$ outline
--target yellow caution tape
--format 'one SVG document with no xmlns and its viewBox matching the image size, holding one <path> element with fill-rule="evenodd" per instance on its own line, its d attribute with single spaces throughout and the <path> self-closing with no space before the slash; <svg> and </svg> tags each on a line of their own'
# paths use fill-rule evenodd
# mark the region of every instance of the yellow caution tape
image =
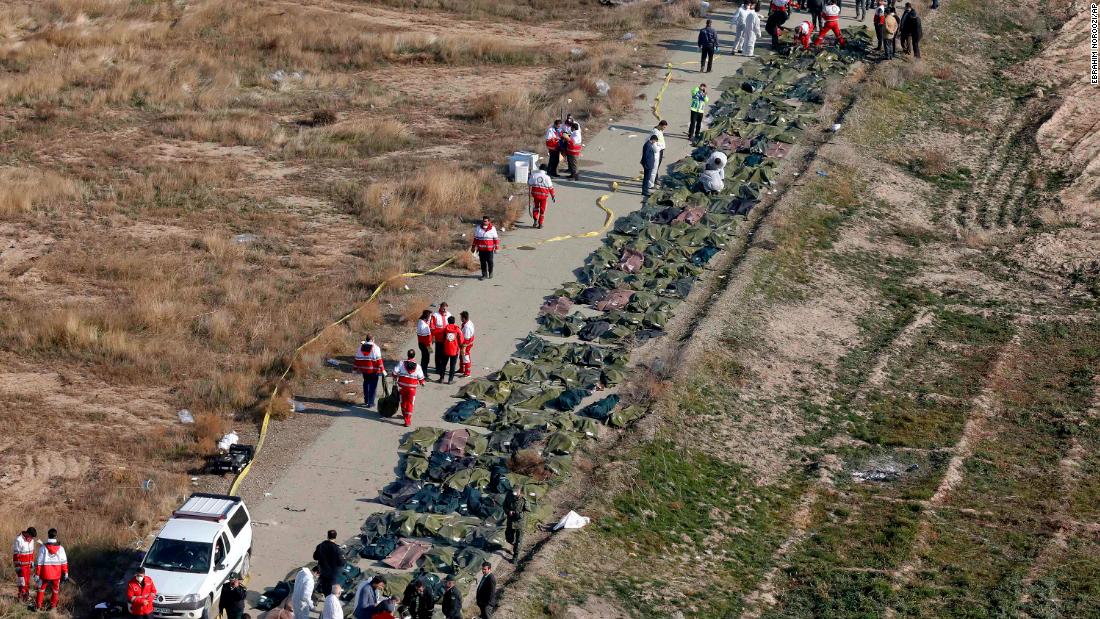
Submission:
<svg viewBox="0 0 1100 619">
<path fill-rule="evenodd" d="M 654 99 L 654 104 L 651 110 L 654 116 L 658 121 L 661 120 L 660 111 L 660 104 L 664 94 L 671 80 L 672 74 L 672 64 L 667 62 L 666 66 L 667 72 L 663 84 Z"/>
<path fill-rule="evenodd" d="M 276 382 L 265 406 L 259 435 L 252 460 L 238 473 L 229 490 L 229 495 L 235 495 L 250 471 L 252 463 L 258 458 L 264 444 L 268 431 L 273 407 L 279 392 L 280 386 L 287 378 L 295 361 L 306 347 L 315 342 L 328 330 L 345 322 L 357 314 L 366 306 L 373 302 L 387 285 L 397 279 L 418 277 L 432 273 L 452 263 L 456 259 L 452 257 L 426 271 L 413 273 L 404 273 L 390 277 L 377 286 L 367 300 L 353 310 L 332 323 L 322 328 L 313 336 L 294 350 L 291 360 Z M 586 238 L 598 236 L 609 229 L 614 216 L 613 211 L 604 205 L 609 196 L 605 194 L 597 198 L 596 205 L 605 212 L 605 221 L 600 229 L 583 233 L 564 235 L 550 238 L 535 244 L 536 245 L 576 238 Z M 518 249 L 533 249 L 533 246 L 523 246 Z"/>
</svg>

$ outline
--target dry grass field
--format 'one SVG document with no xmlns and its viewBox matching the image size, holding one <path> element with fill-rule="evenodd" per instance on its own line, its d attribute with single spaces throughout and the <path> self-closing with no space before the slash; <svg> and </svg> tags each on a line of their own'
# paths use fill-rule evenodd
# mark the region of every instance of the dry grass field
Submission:
<svg viewBox="0 0 1100 619">
<path fill-rule="evenodd" d="M 589 126 L 633 104 L 654 29 L 678 24 L 688 17 L 686 2 L 645 2 L 612 10 L 593 0 L 408 1 L 152 0 L 13 0 L 0 6 L 0 397 L 7 431 L 0 441 L 0 533 L 7 539 L 29 524 L 60 527 L 80 572 L 138 542 L 187 488 L 185 473 L 233 421 L 246 422 L 265 385 L 282 369 L 288 352 L 311 333 L 354 306 L 387 276 L 439 262 L 462 247 L 461 232 L 484 211 L 508 221 L 516 216 L 497 167 L 514 148 L 538 148 L 547 121 L 564 105 Z M 320 347 L 344 350 L 364 328 L 385 329 L 383 313 L 372 309 Z M 194 411 L 197 423 L 183 426 L 175 418 L 181 407 Z M 413 299 L 385 298 L 408 315 Z M 595 82 L 610 82 L 608 96 L 600 96 Z M 144 479 L 155 480 L 152 493 L 137 488 Z"/>
</svg>

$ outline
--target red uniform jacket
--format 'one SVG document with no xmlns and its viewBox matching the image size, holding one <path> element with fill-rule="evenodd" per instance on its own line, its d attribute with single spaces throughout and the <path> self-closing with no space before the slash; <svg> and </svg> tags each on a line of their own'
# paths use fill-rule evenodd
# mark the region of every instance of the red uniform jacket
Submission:
<svg viewBox="0 0 1100 619">
<path fill-rule="evenodd" d="M 129 610 L 132 615 L 141 616 L 152 615 L 154 608 L 154 601 L 157 591 L 152 579 L 146 575 L 140 584 L 135 577 L 130 580 L 127 586 L 127 598 L 129 605 Z"/>
<path fill-rule="evenodd" d="M 465 339 L 462 334 L 461 328 L 453 324 L 448 324 L 446 328 L 443 330 L 442 335 L 444 346 L 444 353 L 448 356 L 458 356 L 461 347 L 464 343 Z"/>
</svg>

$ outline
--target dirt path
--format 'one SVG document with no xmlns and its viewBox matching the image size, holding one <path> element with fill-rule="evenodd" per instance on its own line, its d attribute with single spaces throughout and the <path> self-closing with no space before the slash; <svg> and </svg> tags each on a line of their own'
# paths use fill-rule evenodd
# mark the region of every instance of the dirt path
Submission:
<svg viewBox="0 0 1100 619">
<path fill-rule="evenodd" d="M 606 205 L 617 217 L 641 207 L 640 190 L 637 181 L 642 143 L 655 122 L 648 108 L 663 80 L 663 71 L 646 89 L 638 107 L 625 118 L 614 118 L 607 130 L 587 137 L 580 182 L 558 181 L 558 202 L 551 206 L 544 229 L 530 229 L 528 221 L 505 233 L 494 279 L 478 282 L 475 275 L 439 274 L 450 286 L 446 300 L 455 313 L 468 309 L 479 331 L 473 353 L 476 377 L 497 369 L 514 352 L 516 342 L 535 329 L 538 305 L 561 283 L 574 280 L 573 269 L 581 266 L 585 257 L 603 241 L 599 236 L 537 245 L 533 251 L 517 248 L 561 235 L 602 229 L 605 213 L 596 206 L 596 199 L 608 194 Z M 380 419 L 374 412 L 356 407 L 339 407 L 301 393 L 307 409 L 299 414 L 332 416 L 336 418 L 290 466 L 265 487 L 250 487 L 254 480 L 245 481 L 245 492 L 264 497 L 250 506 L 257 525 L 252 567 L 253 589 L 271 585 L 310 558 L 314 546 L 329 528 L 337 529 L 342 540 L 354 535 L 368 514 L 387 508 L 376 502 L 378 490 L 396 477 L 398 443 L 407 431 L 396 421 Z M 675 72 L 663 99 L 663 111 L 671 124 L 665 161 L 672 163 L 690 151 L 685 135 L 690 90 L 702 80 L 714 91 L 722 77 L 734 71 L 745 59 L 724 55 L 716 59 L 714 72 L 700 79 L 695 69 L 694 31 L 681 31 L 665 43 Z M 463 380 L 454 385 L 429 384 L 418 392 L 414 426 L 459 427 L 441 420 Z M 720 35 L 728 39 L 724 16 L 719 13 Z M 412 339 L 395 346 L 396 351 L 416 346 Z M 518 185 L 516 199 L 525 200 L 525 188 Z M 611 193 L 610 182 L 619 181 L 620 191 Z"/>
</svg>

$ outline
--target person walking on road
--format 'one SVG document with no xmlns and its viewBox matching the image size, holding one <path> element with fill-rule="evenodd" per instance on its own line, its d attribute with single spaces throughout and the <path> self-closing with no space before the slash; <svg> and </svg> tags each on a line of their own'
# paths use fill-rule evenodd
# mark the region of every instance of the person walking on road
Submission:
<svg viewBox="0 0 1100 619">
<path fill-rule="evenodd" d="M 339 597 L 342 592 L 342 587 L 337 584 L 332 584 L 330 593 L 326 595 L 321 615 L 321 619 L 344 619 L 343 607 Z"/>
<path fill-rule="evenodd" d="M 896 40 L 899 24 L 894 7 L 887 7 L 883 26 L 884 32 L 884 45 L 885 59 L 894 59 L 896 51 Z"/>
<path fill-rule="evenodd" d="M 445 590 L 441 600 L 442 612 L 445 619 L 462 619 L 462 613 L 463 603 L 461 595 L 456 586 L 456 580 L 454 575 L 447 575 L 444 586 Z"/>
<path fill-rule="evenodd" d="M 36 571 L 41 584 L 37 594 L 36 608 L 42 611 L 46 592 L 51 591 L 49 610 L 56 609 L 59 601 L 59 592 L 61 583 L 69 580 L 69 572 L 66 553 L 64 547 L 59 543 L 56 529 L 51 528 L 48 532 L 48 540 L 38 548 L 38 553 L 36 559 Z"/>
<path fill-rule="evenodd" d="M 483 561 L 481 565 L 481 570 L 482 576 L 478 583 L 475 599 L 477 605 L 480 611 L 479 619 L 492 619 L 494 613 L 498 605 L 498 590 L 495 576 L 492 572 L 492 565 L 487 561 Z"/>
<path fill-rule="evenodd" d="M 654 187 L 656 182 L 656 178 L 658 162 L 658 141 L 656 135 L 651 135 L 643 147 L 640 163 L 643 169 L 642 190 L 642 197 L 647 198 Z"/>
<path fill-rule="evenodd" d="M 561 119 L 555 119 L 552 124 L 547 130 L 545 136 L 545 144 L 548 150 L 548 168 L 550 176 L 556 177 L 558 174 L 558 169 L 560 158 L 560 152 L 559 148 L 561 139 L 562 123 Z"/>
<path fill-rule="evenodd" d="M 328 530 L 325 540 L 317 545 L 313 554 L 313 559 L 318 562 L 320 577 L 319 589 L 323 595 L 329 595 L 332 591 L 336 576 L 346 563 L 342 552 L 338 544 L 334 541 L 337 536 L 337 530 Z"/>
<path fill-rule="evenodd" d="M 291 609 L 294 615 L 294 619 L 309 619 L 314 607 L 313 599 L 316 577 L 319 573 L 319 569 L 316 565 L 309 568 L 305 567 L 300 568 L 295 577 L 291 600 Z"/>
<path fill-rule="evenodd" d="M 134 575 L 128 582 L 126 592 L 129 615 L 135 618 L 146 618 L 152 616 L 154 609 L 154 602 L 157 592 L 155 585 L 152 579 L 146 575 L 144 567 L 138 567 Z"/>
<path fill-rule="evenodd" d="M 839 24 L 840 8 L 836 0 L 828 0 L 828 3 L 824 10 L 824 16 L 825 22 L 824 26 L 818 33 L 814 41 L 814 46 L 821 46 L 825 35 L 831 31 L 834 35 L 838 43 L 842 48 L 845 44 L 845 40 L 841 32 Z"/>
<path fill-rule="evenodd" d="M 746 1 L 741 3 L 737 11 L 735 11 L 731 17 L 730 24 L 732 32 L 733 44 L 731 54 L 741 54 L 741 44 L 743 37 L 745 18 L 749 11 L 749 2 Z"/>
<path fill-rule="evenodd" d="M 919 46 L 922 35 L 922 21 L 916 10 L 909 7 L 909 3 L 907 3 L 908 17 L 904 18 L 900 29 L 906 54 L 911 52 L 915 59 L 921 59 Z"/>
<path fill-rule="evenodd" d="M 470 377 L 472 373 L 472 349 L 476 333 L 475 325 L 470 319 L 468 311 L 462 311 L 460 314 L 461 323 L 460 327 L 463 340 L 460 363 L 460 371 L 463 376 Z"/>
<path fill-rule="evenodd" d="M 219 605 L 221 610 L 225 612 L 226 619 L 243 619 L 247 594 L 247 590 L 243 584 L 239 574 L 234 573 L 230 575 L 230 580 L 223 586 Z"/>
<path fill-rule="evenodd" d="M 766 24 L 765 29 L 772 38 L 772 49 L 777 52 L 780 48 L 780 36 L 782 29 L 782 25 L 786 22 L 789 17 L 789 0 L 771 0 L 769 7 L 769 12 Z"/>
<path fill-rule="evenodd" d="M 494 256 L 499 248 L 499 236 L 496 229 L 493 225 L 490 217 L 484 216 L 480 224 L 475 227 L 474 235 L 470 250 L 478 255 L 482 274 L 480 279 L 483 280 L 487 277 L 493 279 Z M 439 352 L 440 344 L 437 339 L 437 355 Z"/>
<path fill-rule="evenodd" d="M 455 318 L 452 316 L 448 318 L 448 324 L 444 329 L 441 335 L 444 344 L 443 355 L 437 357 L 437 370 L 439 375 L 438 382 L 442 383 L 449 364 L 449 376 L 448 383 L 453 383 L 459 356 L 464 343 L 461 329 L 456 323 Z"/>
<path fill-rule="evenodd" d="M 533 219 L 533 227 L 542 229 L 548 200 L 556 201 L 556 196 L 551 177 L 547 172 L 547 164 L 540 164 L 537 170 L 529 176 L 528 181 L 529 193 L 532 206 L 531 214 Z"/>
<path fill-rule="evenodd" d="M 527 503 L 519 487 L 506 495 L 503 507 L 506 519 L 506 541 L 512 543 L 512 564 L 518 564 L 521 554 L 522 544 L 525 530 Z"/>
<path fill-rule="evenodd" d="M 448 323 L 448 319 L 453 315 L 448 310 L 448 304 L 445 302 L 440 302 L 437 311 L 431 314 L 429 324 L 432 340 L 435 346 L 435 354 L 437 361 L 443 354 L 443 348 L 442 333 Z M 430 367 L 425 361 L 422 367 Z"/>
<path fill-rule="evenodd" d="M 698 46 L 701 51 L 700 68 L 700 72 L 712 72 L 713 58 L 719 44 L 718 34 L 712 26 L 712 20 L 707 19 L 705 27 L 700 30 L 698 36 Z"/>
<path fill-rule="evenodd" d="M 738 41 L 739 52 L 746 57 L 754 57 L 754 50 L 757 39 L 761 36 L 761 22 L 760 17 L 756 11 L 756 2 L 748 2 L 749 11 L 745 18 L 745 21 L 741 37 Z"/>
<path fill-rule="evenodd" d="M 35 547 L 37 532 L 35 527 L 29 527 L 14 538 L 13 546 L 13 565 L 17 586 L 17 596 L 19 601 L 25 603 L 29 601 L 31 581 L 34 573 Z"/>
<path fill-rule="evenodd" d="M 380 347 L 373 342 L 373 337 L 368 334 L 355 354 L 354 361 L 355 370 L 361 372 L 363 379 L 364 402 L 367 409 L 375 406 L 377 389 L 379 378 L 386 376 L 386 373 Z"/>
<path fill-rule="evenodd" d="M 421 365 L 429 366 L 431 357 L 431 348 L 433 341 L 433 334 L 431 326 L 432 312 L 428 309 L 424 309 L 417 323 L 416 332 L 418 347 L 421 354 Z"/>
<path fill-rule="evenodd" d="M 405 427 L 411 426 L 411 420 L 414 409 L 414 403 L 416 392 L 418 387 L 425 384 L 425 376 L 423 370 L 415 361 L 416 351 L 409 349 L 407 353 L 407 359 L 395 366 L 394 373 L 400 398 L 400 407 L 403 414 Z"/>
<path fill-rule="evenodd" d="M 651 136 L 657 137 L 657 146 L 658 154 L 654 179 L 655 183 L 660 177 L 660 170 L 663 163 L 663 158 L 666 147 L 666 142 L 664 132 L 668 126 L 668 121 L 661 119 L 652 131 Z"/>
<path fill-rule="evenodd" d="M 701 83 L 698 87 L 694 88 L 691 93 L 689 129 L 687 133 L 689 140 L 695 141 L 701 138 L 702 130 L 702 121 L 709 102 L 709 98 L 707 94 L 707 88 L 705 83 Z"/>
<path fill-rule="evenodd" d="M 855 0 L 855 19 L 858 21 L 863 21 L 866 16 L 867 11 L 866 0 Z M 842 1 L 843 0 L 838 0 L 838 3 Z"/>
</svg>

